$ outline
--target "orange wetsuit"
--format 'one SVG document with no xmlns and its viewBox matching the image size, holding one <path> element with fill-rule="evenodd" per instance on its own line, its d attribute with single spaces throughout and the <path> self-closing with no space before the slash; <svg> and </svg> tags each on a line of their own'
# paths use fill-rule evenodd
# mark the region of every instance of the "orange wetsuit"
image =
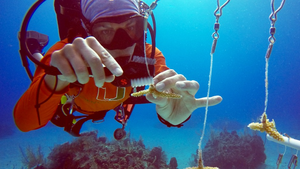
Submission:
<svg viewBox="0 0 300 169">
<path fill-rule="evenodd" d="M 51 119 L 55 112 L 60 101 L 62 96 L 66 93 L 70 95 L 78 94 L 78 88 L 72 88 L 66 87 L 63 91 L 54 93 L 49 100 L 39 106 L 40 123 L 39 126 L 36 104 L 37 94 L 39 90 L 38 104 L 44 101 L 50 96 L 52 91 L 47 87 L 43 80 L 44 71 L 42 68 L 38 67 L 35 72 L 34 78 L 29 88 L 23 95 L 19 100 L 16 105 L 13 113 L 15 122 L 18 128 L 22 131 L 28 131 L 32 130 L 37 129 L 46 125 Z M 89 82 L 83 86 L 83 88 L 79 95 L 74 100 L 76 104 L 81 110 L 85 110 L 87 112 L 81 112 L 83 113 L 99 111 L 104 110 L 109 110 L 113 109 L 124 101 L 129 98 L 132 87 L 123 88 L 114 86 L 110 83 L 105 83 L 103 87 L 100 88 L 96 87 L 93 78 L 90 78 Z M 168 69 L 165 63 L 165 59 L 161 52 L 156 48 L 155 55 L 156 62 L 155 67 L 155 75 Z M 41 61 L 49 66 L 51 54 L 56 50 L 63 48 L 63 46 L 67 44 L 67 39 L 59 42 L 52 46 L 45 56 Z M 147 57 L 150 57 L 152 47 L 150 44 L 146 44 L 146 51 Z M 42 79 L 40 90 L 38 88 Z"/>
</svg>

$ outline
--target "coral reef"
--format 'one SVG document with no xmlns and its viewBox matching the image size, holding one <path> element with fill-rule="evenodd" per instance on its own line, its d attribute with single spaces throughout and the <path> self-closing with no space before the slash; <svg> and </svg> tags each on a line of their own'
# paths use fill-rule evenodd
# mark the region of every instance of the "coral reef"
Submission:
<svg viewBox="0 0 300 169">
<path fill-rule="evenodd" d="M 166 162 L 166 156 L 164 152 L 161 147 L 154 147 L 152 150 L 146 149 L 142 139 L 136 141 L 130 138 L 129 134 L 123 140 L 117 141 L 116 140 L 110 141 L 105 137 L 97 137 L 97 131 L 93 131 L 91 132 L 85 133 L 80 137 L 71 142 L 64 143 L 64 144 L 55 146 L 50 153 L 47 160 L 47 163 L 44 163 L 42 167 L 46 169 L 58 169 L 56 168 L 65 169 L 75 168 L 78 169 L 92 169 L 96 168 L 107 169 L 166 169 L 170 167 Z"/>
<path fill-rule="evenodd" d="M 173 157 L 170 159 L 169 168 L 170 169 L 177 169 L 178 166 L 177 161 L 175 157 Z"/>
<path fill-rule="evenodd" d="M 253 136 L 246 134 L 248 135 L 239 136 L 235 130 L 230 133 L 225 130 L 218 134 L 214 133 L 215 136 L 211 136 L 204 148 L 203 153 L 203 160 L 205 165 L 212 166 L 216 166 L 222 169 L 236 169 L 245 168 L 254 169 L 258 167 L 264 163 L 266 159 L 266 156 L 264 152 L 265 148 L 262 140 L 260 136 L 254 135 Z M 197 155 L 193 155 L 194 159 L 194 164 L 197 163 Z"/>
<path fill-rule="evenodd" d="M 265 112 L 264 112 L 261 117 L 261 123 L 256 122 L 255 124 L 254 122 L 249 124 L 248 127 L 252 129 L 253 130 L 257 130 L 261 132 L 265 132 L 275 139 L 283 142 L 283 137 L 277 130 L 275 126 L 275 122 L 273 118 L 272 122 L 269 122 L 269 119 L 267 119 L 267 116 Z"/>
<path fill-rule="evenodd" d="M 173 93 L 161 92 L 157 91 L 155 87 L 153 86 L 155 85 L 151 85 L 150 84 L 149 89 L 144 90 L 137 92 L 131 94 L 131 96 L 135 97 L 139 97 L 145 94 L 146 94 L 150 93 L 154 95 L 152 96 L 156 98 L 157 96 L 162 97 L 176 99 L 180 99 L 182 96 L 178 94 Z"/>
<path fill-rule="evenodd" d="M 46 163 L 46 159 L 44 158 L 44 154 L 42 153 L 41 148 L 39 145 L 35 154 L 34 150 L 29 145 L 26 149 L 25 153 L 24 151 L 20 146 L 19 148 L 22 155 L 22 162 L 25 167 L 29 169 L 33 168 L 37 169 L 38 168 Z"/>
</svg>

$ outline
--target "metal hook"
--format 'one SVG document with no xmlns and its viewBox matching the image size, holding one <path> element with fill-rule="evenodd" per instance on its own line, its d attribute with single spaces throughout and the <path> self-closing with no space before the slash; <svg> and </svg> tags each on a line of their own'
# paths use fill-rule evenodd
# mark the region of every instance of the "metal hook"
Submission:
<svg viewBox="0 0 300 169">
<path fill-rule="evenodd" d="M 220 5 L 219 0 L 217 0 L 217 8 L 214 12 L 215 17 L 216 15 L 217 21 L 217 23 L 219 18 L 222 14 L 222 11 L 223 7 L 224 7 L 228 4 L 230 0 L 227 0 L 220 8 Z M 216 13 L 219 11 L 219 14 Z"/>
<path fill-rule="evenodd" d="M 277 19 L 277 13 L 283 8 L 285 1 L 286 0 L 282 0 L 281 4 L 280 5 L 277 10 L 275 10 L 274 1 L 276 0 L 271 0 L 271 8 L 272 12 L 269 17 L 273 24 L 275 24 L 275 22 Z"/>
<path fill-rule="evenodd" d="M 271 21 L 270 33 L 270 37 L 268 38 L 269 42 L 269 44 L 268 49 L 266 54 L 266 58 L 269 59 L 270 56 L 272 51 L 273 45 L 274 44 L 276 40 L 274 36 L 276 31 L 275 24 L 275 23 L 277 19 L 277 13 L 283 8 L 285 1 L 286 0 L 282 0 L 281 4 L 280 5 L 277 10 L 275 10 L 274 3 L 275 0 L 271 0 L 271 9 L 272 11 L 269 17 Z"/>
<path fill-rule="evenodd" d="M 220 4 L 219 0 L 217 0 L 217 8 L 214 12 L 214 14 L 216 18 L 216 22 L 214 26 L 214 28 L 215 32 L 212 35 L 213 39 L 214 39 L 211 50 L 211 54 L 213 54 L 215 51 L 217 43 L 217 41 L 219 37 L 218 31 L 220 27 L 220 23 L 219 25 L 218 21 L 222 14 L 222 10 L 230 1 L 231 0 L 227 0 L 220 8 Z M 219 11 L 219 14 L 216 13 Z"/>
</svg>

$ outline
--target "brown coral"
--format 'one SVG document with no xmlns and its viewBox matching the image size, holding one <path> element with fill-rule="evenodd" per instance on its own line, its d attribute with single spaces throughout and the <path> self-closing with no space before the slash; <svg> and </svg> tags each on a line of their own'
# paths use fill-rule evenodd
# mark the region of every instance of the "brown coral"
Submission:
<svg viewBox="0 0 300 169">
<path fill-rule="evenodd" d="M 275 126 L 275 122 L 273 119 L 270 123 L 269 120 L 268 118 L 267 120 L 267 116 L 265 112 L 262 115 L 261 119 L 261 123 L 255 122 L 257 123 L 251 123 L 247 126 L 253 130 L 257 130 L 261 132 L 265 132 L 275 139 L 279 141 L 284 141 L 283 137 L 277 130 Z"/>
<path fill-rule="evenodd" d="M 123 168 L 129 169 L 138 168 L 151 168 L 155 169 L 160 168 L 168 168 L 165 151 L 163 151 L 161 147 L 155 147 L 151 150 L 144 147 L 146 147 L 141 139 L 138 141 L 131 139 L 129 134 L 123 140 L 115 141 L 108 141 L 106 137 L 97 137 L 97 132 L 93 131 L 91 132 L 83 133 L 80 137 L 75 140 L 59 145 L 55 146 L 49 154 L 47 162 L 42 164 L 41 168 L 42 167 L 46 169 L 69 168 L 85 169 L 86 168 L 90 169 L 91 168 Z"/>
<path fill-rule="evenodd" d="M 137 92 L 131 94 L 131 96 L 135 97 L 139 97 L 146 94 L 150 93 L 154 95 L 152 96 L 156 98 L 157 96 L 166 98 L 179 99 L 182 97 L 181 95 L 173 93 L 161 92 L 157 91 L 155 87 L 153 86 L 155 85 L 151 85 L 150 84 L 149 89 L 144 90 Z"/>
</svg>

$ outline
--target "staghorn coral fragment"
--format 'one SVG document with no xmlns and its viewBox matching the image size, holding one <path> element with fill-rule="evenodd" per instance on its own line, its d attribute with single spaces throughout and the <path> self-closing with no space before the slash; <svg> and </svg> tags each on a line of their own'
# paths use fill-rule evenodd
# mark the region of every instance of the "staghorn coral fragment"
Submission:
<svg viewBox="0 0 300 169">
<path fill-rule="evenodd" d="M 249 128 L 253 130 L 257 130 L 261 132 L 264 132 L 266 130 L 263 128 L 263 124 L 261 123 L 255 122 L 257 123 L 252 122 L 254 123 L 250 123 L 248 126 Z"/>
<path fill-rule="evenodd" d="M 180 99 L 182 96 L 178 94 L 173 93 L 161 92 L 157 91 L 154 86 L 155 85 L 151 85 L 150 84 L 149 89 L 144 90 L 137 92 L 132 93 L 131 96 L 135 97 L 139 97 L 149 93 L 153 94 L 153 98 L 154 96 L 156 99 L 157 95 L 159 97 L 167 98 L 176 99 Z"/>
<path fill-rule="evenodd" d="M 275 126 L 275 122 L 273 119 L 270 123 L 269 120 L 268 118 L 267 120 L 267 116 L 265 112 L 262 115 L 261 119 L 261 123 L 255 122 L 257 123 L 250 123 L 248 126 L 249 128 L 253 130 L 257 130 L 261 132 L 265 132 L 275 139 L 279 141 L 284 141 L 283 137 L 277 130 Z"/>
</svg>

